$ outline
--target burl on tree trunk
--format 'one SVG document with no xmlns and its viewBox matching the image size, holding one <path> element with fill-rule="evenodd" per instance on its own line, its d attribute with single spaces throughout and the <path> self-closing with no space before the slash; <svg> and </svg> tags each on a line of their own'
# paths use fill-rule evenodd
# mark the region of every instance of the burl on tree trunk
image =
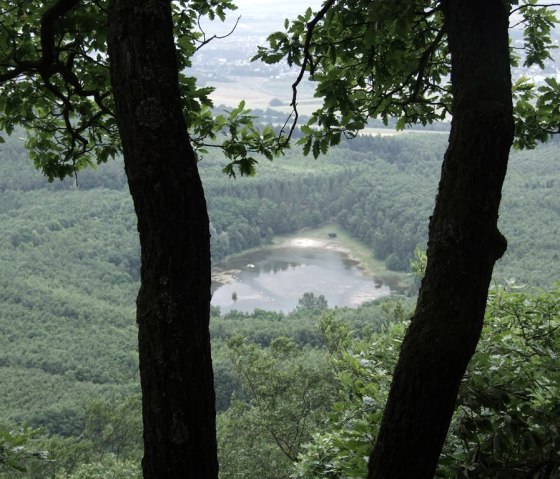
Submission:
<svg viewBox="0 0 560 479">
<path fill-rule="evenodd" d="M 209 331 L 210 283 L 209 223 L 204 195 L 193 151 L 189 142 L 178 87 L 178 74 L 169 0 L 112 0 L 109 14 L 109 45 L 111 76 L 116 106 L 116 114 L 123 147 L 126 173 L 138 220 L 142 259 L 141 286 L 137 302 L 141 385 L 143 396 L 144 449 L 143 470 L 145 479 L 216 478 L 218 470 L 215 431 L 215 409 Z"/>
<path fill-rule="evenodd" d="M 453 123 L 448 148 L 445 155 L 434 213 L 430 223 L 427 266 L 415 312 L 403 343 L 380 430 L 369 464 L 369 479 L 428 479 L 433 477 L 454 409 L 459 386 L 469 361 L 475 350 L 481 332 L 489 285 L 494 263 L 506 250 L 506 240 L 497 230 L 498 211 L 513 133 L 511 80 L 508 39 L 508 12 L 506 3 L 501 0 L 448 0 L 442 2 L 452 62 Z"/>
</svg>

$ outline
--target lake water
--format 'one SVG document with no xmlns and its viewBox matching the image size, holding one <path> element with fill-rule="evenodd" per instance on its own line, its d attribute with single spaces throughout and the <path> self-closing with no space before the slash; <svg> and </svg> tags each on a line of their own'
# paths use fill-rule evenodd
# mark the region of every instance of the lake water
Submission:
<svg viewBox="0 0 560 479">
<path fill-rule="evenodd" d="M 284 247 L 266 248 L 239 256 L 219 264 L 219 269 L 228 273 L 230 282 L 225 284 L 213 283 L 212 305 L 220 307 L 223 313 L 234 309 L 245 312 L 252 312 L 255 308 L 288 312 L 296 308 L 299 299 L 306 292 L 312 292 L 316 295 L 324 294 L 329 306 L 357 306 L 364 302 L 390 294 L 390 288 L 371 277 L 365 276 L 362 270 L 357 267 L 357 262 L 349 259 L 348 254 L 331 249 L 313 246 L 316 242 L 305 240 L 299 244 Z"/>
</svg>

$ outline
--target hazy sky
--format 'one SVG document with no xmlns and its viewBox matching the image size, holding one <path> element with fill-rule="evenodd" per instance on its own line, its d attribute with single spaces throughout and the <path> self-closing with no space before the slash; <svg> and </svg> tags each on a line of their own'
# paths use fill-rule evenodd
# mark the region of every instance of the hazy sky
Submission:
<svg viewBox="0 0 560 479">
<path fill-rule="evenodd" d="M 228 31 L 235 23 L 236 17 L 242 16 L 237 29 L 240 34 L 254 33 L 257 34 L 267 34 L 277 30 L 283 29 L 283 23 L 285 18 L 293 18 L 302 13 L 310 6 L 313 10 L 318 10 L 322 2 L 321 0 L 250 0 L 237 0 L 233 2 L 238 6 L 237 10 L 229 13 L 227 21 L 223 24 L 216 22 L 212 25 L 211 29 L 213 33 L 218 33 Z"/>
<path fill-rule="evenodd" d="M 239 8 L 241 10 L 251 11 L 257 13 L 268 13 L 273 12 L 280 15 L 280 20 L 282 20 L 286 17 L 294 16 L 303 11 L 309 6 L 315 10 L 318 9 L 322 2 L 321 0 L 281 0 L 238 0 L 234 2 Z"/>
</svg>

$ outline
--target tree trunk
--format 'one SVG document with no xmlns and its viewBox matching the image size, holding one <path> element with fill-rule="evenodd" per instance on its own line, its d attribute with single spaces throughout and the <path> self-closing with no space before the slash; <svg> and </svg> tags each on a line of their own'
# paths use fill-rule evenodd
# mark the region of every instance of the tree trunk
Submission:
<svg viewBox="0 0 560 479">
<path fill-rule="evenodd" d="M 218 470 L 215 433 L 215 409 L 209 333 L 210 277 L 209 223 L 203 190 L 184 120 L 178 86 L 178 74 L 169 0 L 111 0 L 108 37 L 111 73 L 118 125 L 123 146 L 126 173 L 138 220 L 142 259 L 141 284 L 137 304 L 141 385 L 143 396 L 144 447 L 143 472 L 146 479 L 216 478 Z"/>
<path fill-rule="evenodd" d="M 501 0 L 442 0 L 452 62 L 453 123 L 448 148 L 445 155 L 435 208 L 430 224 L 428 248 L 428 263 L 412 322 L 404 339 L 379 434 L 370 459 L 368 478 L 383 479 L 427 479 L 433 477 L 454 409 L 460 383 L 480 336 L 493 264 L 506 250 L 506 240 L 497 230 L 498 211 L 513 133 L 511 82 L 508 40 L 508 13 L 506 3 Z"/>
</svg>

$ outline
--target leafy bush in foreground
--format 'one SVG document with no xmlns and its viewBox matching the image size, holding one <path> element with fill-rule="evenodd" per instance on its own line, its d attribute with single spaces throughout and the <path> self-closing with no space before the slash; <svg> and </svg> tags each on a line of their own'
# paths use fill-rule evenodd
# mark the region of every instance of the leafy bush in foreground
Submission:
<svg viewBox="0 0 560 479">
<path fill-rule="evenodd" d="M 457 407 L 435 477 L 442 478 L 560 478 L 560 357 L 560 284 L 553 291 L 529 294 L 513 289 L 495 288 L 490 294 L 485 325 L 481 341 L 462 384 Z M 406 321 L 396 321 L 383 332 L 376 332 L 364 341 L 352 339 L 344 326 L 331 321 L 326 328 L 342 398 L 334 406 L 326 428 L 314 434 L 312 442 L 306 446 L 298 461 L 295 478 L 360 478 L 366 475 L 367 459 L 374 442 L 401 341 L 406 328 Z"/>
</svg>

